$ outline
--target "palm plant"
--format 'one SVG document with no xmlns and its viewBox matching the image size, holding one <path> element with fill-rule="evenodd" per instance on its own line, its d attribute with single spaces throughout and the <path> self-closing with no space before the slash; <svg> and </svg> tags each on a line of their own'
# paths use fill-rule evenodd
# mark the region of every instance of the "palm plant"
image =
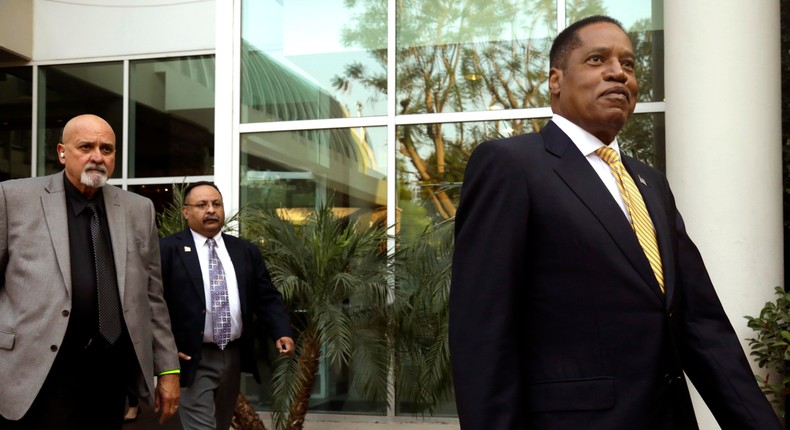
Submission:
<svg viewBox="0 0 790 430">
<path fill-rule="evenodd" d="M 303 222 L 292 222 L 270 211 L 247 211 L 241 221 L 244 237 L 260 243 L 273 282 L 278 286 L 293 315 L 293 323 L 297 331 L 296 352 L 292 357 L 280 360 L 274 370 L 273 383 L 273 417 L 275 428 L 293 430 L 303 428 L 315 379 L 322 357 L 334 364 L 348 365 L 354 369 L 351 384 L 368 400 L 385 400 L 389 394 L 388 381 L 393 345 L 390 333 L 402 302 L 401 295 L 388 284 L 393 254 L 386 249 L 387 237 L 386 226 L 381 223 L 365 224 L 336 216 L 329 203 L 323 203 Z"/>
<path fill-rule="evenodd" d="M 167 204 L 161 213 L 157 214 L 157 221 L 159 237 L 162 238 L 181 231 L 187 227 L 187 223 L 182 214 L 182 209 L 184 202 L 184 191 L 186 184 L 173 184 L 173 201 Z"/>
<path fill-rule="evenodd" d="M 396 261 L 395 276 L 399 290 L 405 295 L 409 312 L 401 313 L 393 335 L 397 343 L 396 348 L 398 356 L 396 363 L 397 389 L 400 399 L 411 407 L 404 408 L 415 414 L 427 412 L 433 414 L 440 403 L 452 398 L 453 389 L 449 357 L 448 330 L 448 304 L 450 288 L 450 274 L 452 258 L 454 223 L 452 219 L 428 228 L 410 244 L 403 246 Z"/>
</svg>

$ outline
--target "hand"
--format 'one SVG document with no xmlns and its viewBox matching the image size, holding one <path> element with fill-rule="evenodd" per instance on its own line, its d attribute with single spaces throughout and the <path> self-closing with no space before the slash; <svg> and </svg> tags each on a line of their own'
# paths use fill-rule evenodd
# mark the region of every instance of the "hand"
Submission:
<svg viewBox="0 0 790 430">
<path fill-rule="evenodd" d="M 161 424 L 177 412 L 180 398 L 179 374 L 166 374 L 158 377 L 156 388 L 154 409 L 157 414 L 161 411 L 159 422 Z"/>
<path fill-rule="evenodd" d="M 278 339 L 275 343 L 278 350 L 281 355 L 289 356 L 293 354 L 295 350 L 295 345 L 293 339 L 289 337 L 285 336 Z"/>
<path fill-rule="evenodd" d="M 178 355 L 180 359 L 188 361 L 191 360 L 191 356 L 189 356 L 185 354 L 182 352 L 178 352 Z"/>
</svg>

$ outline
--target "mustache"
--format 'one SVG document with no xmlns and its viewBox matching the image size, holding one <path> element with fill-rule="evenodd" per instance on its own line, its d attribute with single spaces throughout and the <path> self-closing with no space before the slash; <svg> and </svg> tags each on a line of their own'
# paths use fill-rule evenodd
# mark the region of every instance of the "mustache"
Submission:
<svg viewBox="0 0 790 430">
<path fill-rule="evenodd" d="M 219 221 L 219 217 L 217 215 L 211 214 L 207 214 L 209 215 L 204 216 L 203 220 L 206 221 L 212 220 L 217 221 Z"/>
<path fill-rule="evenodd" d="M 99 164 L 90 162 L 84 167 L 83 171 L 86 172 L 89 170 L 97 170 L 105 174 L 107 174 L 107 170 L 105 166 L 103 164 Z"/>
</svg>

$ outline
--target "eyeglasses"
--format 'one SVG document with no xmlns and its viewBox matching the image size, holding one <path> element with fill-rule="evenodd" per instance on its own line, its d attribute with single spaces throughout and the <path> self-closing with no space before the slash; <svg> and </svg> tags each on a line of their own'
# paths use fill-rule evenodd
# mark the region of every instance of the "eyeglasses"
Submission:
<svg viewBox="0 0 790 430">
<path fill-rule="evenodd" d="M 222 209 L 223 207 L 223 203 L 218 201 L 213 202 L 209 202 L 201 201 L 195 204 L 190 204 L 184 203 L 184 206 L 189 206 L 197 208 L 197 209 L 202 211 L 206 210 L 211 206 L 216 209 Z"/>
</svg>

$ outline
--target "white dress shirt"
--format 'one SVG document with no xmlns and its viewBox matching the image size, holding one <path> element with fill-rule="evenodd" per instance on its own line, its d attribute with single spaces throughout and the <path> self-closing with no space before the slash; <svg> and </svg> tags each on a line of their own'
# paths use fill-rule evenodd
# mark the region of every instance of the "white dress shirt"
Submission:
<svg viewBox="0 0 790 430">
<path fill-rule="evenodd" d="M 609 165 L 597 155 L 595 151 L 606 145 L 597 138 L 582 128 L 559 115 L 554 114 L 552 120 L 566 135 L 568 135 L 590 164 L 601 179 L 627 218 L 631 219 L 627 209 L 625 203 L 620 193 L 618 185 Z M 621 155 L 616 137 L 608 146 L 616 151 L 619 157 Z"/>
<path fill-rule="evenodd" d="M 220 233 L 213 237 L 216 244 L 216 252 L 224 270 L 228 292 L 228 296 L 231 319 L 231 341 L 238 339 L 241 335 L 242 329 L 242 323 L 238 285 L 235 271 L 231 260 L 221 234 Z M 208 255 L 209 249 L 206 237 L 190 229 L 193 236 L 200 264 L 201 269 L 206 300 L 206 315 L 204 329 L 203 342 L 210 343 L 215 343 L 213 336 L 212 322 L 213 318 L 212 312 L 209 273 Z"/>
</svg>

